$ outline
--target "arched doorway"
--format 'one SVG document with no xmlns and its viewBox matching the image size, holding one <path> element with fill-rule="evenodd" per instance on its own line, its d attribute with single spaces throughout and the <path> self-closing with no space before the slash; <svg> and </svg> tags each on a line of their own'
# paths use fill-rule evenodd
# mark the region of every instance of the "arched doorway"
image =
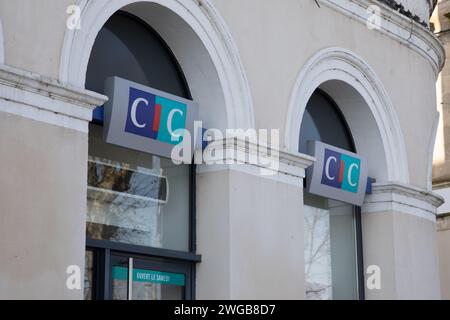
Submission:
<svg viewBox="0 0 450 320">
<path fill-rule="evenodd" d="M 195 174 L 191 165 L 174 165 L 170 159 L 153 154 L 138 151 L 107 143 L 103 140 L 103 107 L 98 107 L 94 112 L 93 120 L 89 127 L 89 144 L 86 239 L 87 245 L 85 271 L 85 298 L 129 300 L 189 299 L 194 297 L 193 286 L 195 262 L 198 258 L 195 254 L 194 185 Z M 116 76 L 190 100 L 191 94 L 183 73 L 173 53 L 158 33 L 142 20 L 126 12 L 118 11 L 110 18 L 99 32 L 91 53 L 86 78 L 86 88 L 101 94 L 107 78 Z"/>
</svg>

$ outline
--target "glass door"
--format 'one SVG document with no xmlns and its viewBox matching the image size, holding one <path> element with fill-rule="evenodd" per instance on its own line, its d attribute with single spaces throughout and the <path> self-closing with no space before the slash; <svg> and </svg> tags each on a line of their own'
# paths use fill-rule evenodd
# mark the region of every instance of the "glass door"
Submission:
<svg viewBox="0 0 450 320">
<path fill-rule="evenodd" d="M 122 255 L 112 255 L 111 260 L 111 296 L 113 300 L 180 300 L 189 299 L 190 277 L 190 272 L 189 267 L 183 264 L 163 262 L 158 260 Z"/>
<path fill-rule="evenodd" d="M 306 299 L 310 300 L 355 300 L 361 298 L 360 286 L 363 282 L 359 277 L 359 256 L 357 226 L 359 220 L 357 210 L 352 205 L 310 194 L 305 191 L 304 196 L 305 260 Z"/>
</svg>

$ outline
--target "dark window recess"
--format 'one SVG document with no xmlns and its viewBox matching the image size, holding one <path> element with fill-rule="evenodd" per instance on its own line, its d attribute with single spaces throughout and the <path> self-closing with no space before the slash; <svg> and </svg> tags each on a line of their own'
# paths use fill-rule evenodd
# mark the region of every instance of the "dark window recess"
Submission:
<svg viewBox="0 0 450 320">
<path fill-rule="evenodd" d="M 160 36 L 149 25 L 137 18 L 125 12 L 118 12 L 110 18 L 98 34 L 90 56 L 86 80 L 86 89 L 100 93 L 104 93 L 104 82 L 108 77 L 116 76 L 154 88 L 188 99 L 192 99 L 183 73 L 178 63 L 170 49 Z M 94 122 L 103 123 L 103 108 L 99 107 L 94 112 Z"/>
<path fill-rule="evenodd" d="M 320 90 L 316 90 L 310 99 L 306 108 L 301 126 L 299 151 L 303 153 L 307 154 L 307 140 L 316 140 L 353 152 L 355 152 L 354 142 L 347 124 L 341 112 L 332 99 L 327 94 Z"/>
</svg>

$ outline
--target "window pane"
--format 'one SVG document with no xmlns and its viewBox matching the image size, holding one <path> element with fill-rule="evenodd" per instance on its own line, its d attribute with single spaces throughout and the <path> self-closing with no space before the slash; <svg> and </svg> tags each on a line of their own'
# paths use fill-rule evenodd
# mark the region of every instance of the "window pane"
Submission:
<svg viewBox="0 0 450 320">
<path fill-rule="evenodd" d="M 124 13 L 118 12 L 111 17 L 98 34 L 90 56 L 86 79 L 86 88 L 99 93 L 104 93 L 104 87 L 105 79 L 112 76 L 116 76 L 186 98 L 190 100 L 190 94 L 182 72 L 173 54 L 161 38 L 147 25 L 134 17 Z M 103 123 L 103 107 L 97 107 L 93 114 L 93 120 Z"/>
<path fill-rule="evenodd" d="M 329 200 L 330 222 L 331 255 L 333 282 L 333 299 L 346 300 L 358 300 L 357 267 L 356 229 L 355 220 L 354 207 L 345 203 Z"/>
<path fill-rule="evenodd" d="M 313 300 L 342 299 L 358 299 L 357 282 L 357 267 L 355 225 L 353 206 L 305 193 L 304 211 L 305 219 L 305 266 L 306 298 Z"/>
<path fill-rule="evenodd" d="M 132 300 L 181 300 L 184 298 L 185 284 L 185 275 L 181 274 L 157 271 L 146 269 L 133 269 Z M 125 266 L 112 266 L 112 284 L 113 300 L 127 300 L 128 296 L 128 277 L 129 269 Z"/>
<path fill-rule="evenodd" d="M 329 97 L 317 90 L 312 96 L 307 105 L 303 118 L 301 126 L 300 135 L 299 151 L 303 153 L 308 153 L 307 146 L 307 142 L 310 140 L 317 140 L 350 151 L 354 151 L 352 138 L 347 125 L 339 110 L 334 104 Z"/>
<path fill-rule="evenodd" d="M 184 80 L 184 76 L 169 48 L 157 34 L 151 30 L 149 26 L 126 14 L 120 12 L 113 15 L 99 32 L 92 50 L 87 71 L 86 84 L 87 89 L 100 93 L 104 93 L 104 82 L 108 77 L 116 76 L 189 99 L 189 91 Z"/>
<path fill-rule="evenodd" d="M 88 173 L 87 215 L 87 236 L 91 238 L 161 248 L 183 251 L 189 251 L 189 166 L 175 166 L 171 160 L 105 143 L 102 138 L 102 126 L 91 125 L 90 130 Z"/>
<path fill-rule="evenodd" d="M 84 299 L 87 300 L 92 300 L 93 298 L 93 292 L 94 270 L 94 252 L 89 250 L 86 250 L 85 257 L 85 263 L 84 284 Z"/>
<path fill-rule="evenodd" d="M 172 285 L 168 285 L 146 282 L 141 282 L 133 281 L 133 300 L 183 300 L 184 287 L 180 286 Z"/>
</svg>

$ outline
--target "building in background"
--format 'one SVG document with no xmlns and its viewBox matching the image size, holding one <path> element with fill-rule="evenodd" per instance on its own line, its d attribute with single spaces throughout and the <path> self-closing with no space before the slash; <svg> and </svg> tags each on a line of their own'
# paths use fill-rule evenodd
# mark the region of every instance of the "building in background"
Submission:
<svg viewBox="0 0 450 320">
<path fill-rule="evenodd" d="M 445 50 L 427 25 L 433 0 L 95 0 L 0 0 L 0 298 L 56 299 L 439 299 L 441 294 L 436 237 L 436 210 L 444 200 L 432 191 L 432 155 L 438 120 L 435 82 L 444 64 Z M 236 139 L 216 139 L 209 144 L 216 147 L 219 160 L 239 160 L 238 154 L 247 156 L 243 164 L 173 164 L 167 152 L 174 129 L 190 125 L 191 105 L 198 105 L 198 117 L 205 129 L 279 129 L 279 146 L 271 146 L 270 155 L 277 154 L 277 166 L 262 174 L 261 167 L 270 158 L 263 142 L 242 143 Z M 240 153 L 221 152 L 238 148 Z"/>
<path fill-rule="evenodd" d="M 438 242 L 442 297 L 445 299 L 450 299 L 450 199 L 450 106 L 450 66 L 448 59 L 450 52 L 450 1 L 444 0 L 440 0 L 431 18 L 431 26 L 439 40 L 441 41 L 446 51 L 447 62 L 444 67 L 438 79 L 437 86 L 437 104 L 441 119 L 439 123 L 434 154 L 433 167 L 433 188 L 435 192 L 441 195 L 445 198 L 445 204 L 438 209 L 437 225 L 438 235 Z"/>
</svg>

